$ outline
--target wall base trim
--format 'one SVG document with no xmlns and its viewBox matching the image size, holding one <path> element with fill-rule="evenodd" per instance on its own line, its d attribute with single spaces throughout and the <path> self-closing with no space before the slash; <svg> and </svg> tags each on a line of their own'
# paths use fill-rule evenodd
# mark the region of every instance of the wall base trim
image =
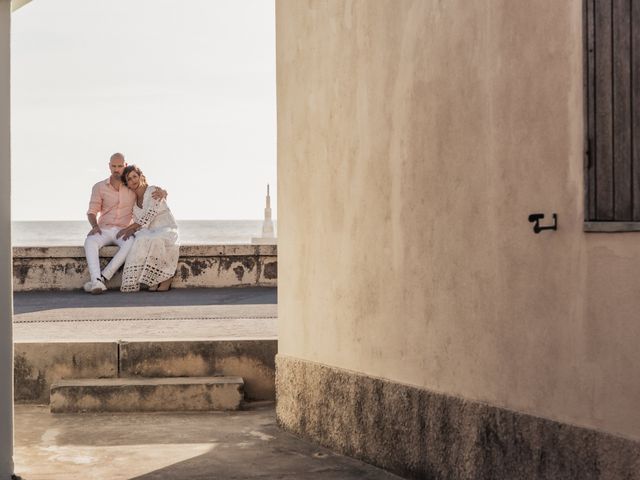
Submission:
<svg viewBox="0 0 640 480">
<path fill-rule="evenodd" d="M 283 429 L 316 442 L 339 453 L 360 459 L 405 477 L 419 479 L 540 479 L 559 480 L 566 479 L 631 480 L 640 479 L 640 443 L 598 431 L 562 423 L 385 380 L 347 371 L 284 355 L 278 354 L 276 358 L 276 412 L 278 423 Z"/>
</svg>

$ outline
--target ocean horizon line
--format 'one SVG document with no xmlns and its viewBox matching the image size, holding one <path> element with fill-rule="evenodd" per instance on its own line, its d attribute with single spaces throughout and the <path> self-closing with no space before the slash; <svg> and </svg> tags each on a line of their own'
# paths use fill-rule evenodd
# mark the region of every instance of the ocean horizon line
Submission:
<svg viewBox="0 0 640 480">
<path fill-rule="evenodd" d="M 248 218 L 226 219 L 186 219 L 176 218 L 177 221 L 188 222 L 240 222 L 245 221 L 249 222 L 258 221 L 262 221 L 265 219 L 259 218 Z M 87 222 L 86 218 L 82 219 L 74 219 L 34 220 L 18 220 L 12 219 L 11 222 L 14 223 L 26 223 L 49 222 Z M 274 218 L 272 219 L 274 222 L 278 219 Z"/>
<path fill-rule="evenodd" d="M 177 220 L 180 240 L 180 244 L 251 244 L 253 238 L 261 237 L 263 220 L 224 220 Z M 79 245 L 83 244 L 90 227 L 86 220 L 47 220 L 43 221 L 25 220 L 20 221 L 12 221 L 12 246 L 58 246 Z M 273 221 L 274 226 L 277 230 L 277 221 Z"/>
</svg>

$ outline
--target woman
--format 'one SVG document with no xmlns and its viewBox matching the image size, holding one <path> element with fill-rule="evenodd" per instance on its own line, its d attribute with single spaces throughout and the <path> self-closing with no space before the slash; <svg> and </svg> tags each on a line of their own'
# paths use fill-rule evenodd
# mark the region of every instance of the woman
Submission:
<svg viewBox="0 0 640 480">
<path fill-rule="evenodd" d="M 125 240 L 130 236 L 135 236 L 135 242 L 128 254 L 124 265 L 121 288 L 121 292 L 134 292 L 139 291 L 141 285 L 146 285 L 150 291 L 166 291 L 170 289 L 171 282 L 175 274 L 179 255 L 178 231 L 176 222 L 165 200 L 156 200 L 152 198 L 152 194 L 158 187 L 148 185 L 142 171 L 136 165 L 129 165 L 122 172 L 122 182 L 136 194 L 136 204 L 133 210 L 133 217 L 134 223 L 117 233 L 117 237 L 123 236 Z"/>
</svg>

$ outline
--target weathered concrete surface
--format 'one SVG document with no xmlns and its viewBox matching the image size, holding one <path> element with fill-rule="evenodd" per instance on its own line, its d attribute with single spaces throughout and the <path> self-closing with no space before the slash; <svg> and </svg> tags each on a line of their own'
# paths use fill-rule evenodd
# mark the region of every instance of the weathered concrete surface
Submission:
<svg viewBox="0 0 640 480">
<path fill-rule="evenodd" d="M 173 288 L 216 287 L 277 286 L 277 245 L 186 245 L 180 247 L 180 256 L 175 279 L 172 284 Z M 81 289 L 89 276 L 83 247 L 13 247 L 13 285 L 15 291 Z M 101 251 L 101 261 L 103 268 L 116 251 L 116 247 L 104 247 Z M 120 288 L 121 276 L 119 272 L 109 283 L 108 288 L 113 289 Z"/>
<path fill-rule="evenodd" d="M 275 356 L 277 352 L 277 340 L 237 340 L 233 341 L 214 341 L 176 342 L 166 341 L 144 342 L 122 342 L 120 346 L 119 367 L 120 377 L 168 377 L 187 376 L 236 375 L 244 378 L 244 391 L 247 398 L 253 400 L 275 400 Z"/>
<path fill-rule="evenodd" d="M 87 318 L 65 321 L 47 321 L 14 323 L 14 329 L 16 342 L 48 343 L 53 342 L 91 342 L 96 340 L 107 341 L 152 341 L 175 340 L 188 341 L 249 339 L 272 340 L 277 338 L 277 320 L 276 316 L 262 317 L 238 317 L 193 316 L 187 311 L 178 316 L 173 316 L 156 319 L 146 317 L 128 318 L 115 318 L 95 320 Z"/>
<path fill-rule="evenodd" d="M 94 342 L 88 343 L 71 342 L 67 343 L 15 343 L 14 348 L 14 398 L 16 402 L 49 403 L 49 389 L 52 383 L 62 379 L 79 378 L 112 378 L 117 376 L 118 368 L 118 345 L 113 342 Z"/>
<path fill-rule="evenodd" d="M 275 305 L 200 305 L 190 306 L 180 306 L 112 307 L 72 308 L 61 308 L 49 310 L 42 310 L 14 315 L 14 323 L 31 323 L 94 320 L 94 321 L 147 319 L 160 321 L 165 319 L 184 318 L 218 318 L 222 319 L 241 318 L 271 318 L 276 316 L 277 309 Z M 173 291 L 158 295 L 173 295 Z M 110 295 L 106 293 L 102 295 Z"/>
<path fill-rule="evenodd" d="M 179 289 L 163 293 L 139 292 L 134 295 L 113 291 L 97 296 L 87 294 L 81 291 L 43 291 L 21 292 L 14 294 L 15 311 L 14 322 L 15 341 L 23 342 L 79 341 L 83 342 L 98 341 L 201 340 L 226 339 L 277 339 L 277 321 L 276 288 L 261 288 Z"/>
<path fill-rule="evenodd" d="M 242 377 L 226 377 L 189 377 L 153 379 L 145 378 L 62 380 L 55 382 L 51 387 L 50 408 L 52 413 L 119 412 L 203 411 L 222 410 L 239 410 L 243 397 L 244 383 Z"/>
<path fill-rule="evenodd" d="M 392 382 L 285 356 L 277 355 L 277 417 L 279 425 L 289 431 L 315 441 L 340 453 L 361 459 L 409 478 L 424 479 L 489 480 L 497 479 L 596 480 L 640 479 L 640 443 L 593 430 L 585 429 L 414 387 Z"/>
<path fill-rule="evenodd" d="M 201 480 L 262 479 L 349 480 L 390 480 L 400 478 L 372 466 L 337 454 L 287 433 L 277 427 L 272 406 L 254 407 L 247 411 L 191 413 L 87 414 L 49 414 L 48 407 L 20 406 L 16 406 L 16 472 L 28 480 L 173 480 L 180 479 Z"/>
</svg>

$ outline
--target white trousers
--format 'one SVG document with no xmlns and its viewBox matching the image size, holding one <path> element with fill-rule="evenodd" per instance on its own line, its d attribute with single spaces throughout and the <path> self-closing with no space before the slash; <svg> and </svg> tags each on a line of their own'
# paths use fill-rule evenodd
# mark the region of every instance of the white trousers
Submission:
<svg viewBox="0 0 640 480">
<path fill-rule="evenodd" d="M 99 255 L 99 251 L 101 247 L 109 245 L 116 245 L 120 248 L 116 254 L 102 272 L 102 274 L 108 281 L 125 262 L 127 254 L 133 245 L 135 238 L 131 237 L 126 241 L 121 237 L 116 239 L 116 235 L 121 229 L 117 227 L 111 227 L 107 228 L 102 228 L 102 233 L 93 235 L 86 237 L 84 247 L 89 270 L 92 282 L 101 277 Z"/>
</svg>

